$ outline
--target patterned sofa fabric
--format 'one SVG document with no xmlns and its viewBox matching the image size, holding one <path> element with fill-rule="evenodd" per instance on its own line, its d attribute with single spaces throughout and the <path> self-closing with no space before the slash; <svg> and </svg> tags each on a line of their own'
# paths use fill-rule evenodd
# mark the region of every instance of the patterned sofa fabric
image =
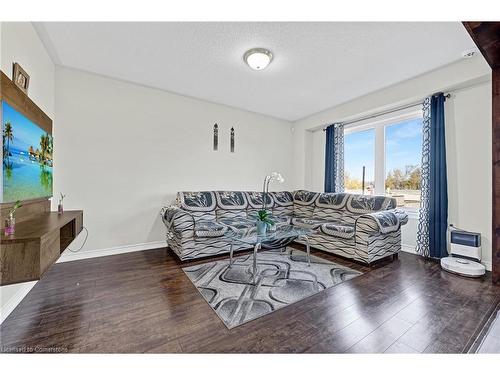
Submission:
<svg viewBox="0 0 500 375">
<path fill-rule="evenodd" d="M 347 202 L 350 196 L 349 194 L 343 193 L 320 193 L 315 202 L 315 206 L 313 212 L 313 216 L 316 218 L 335 222 L 341 220 L 345 213 L 346 209 Z"/>
<path fill-rule="evenodd" d="M 320 217 L 329 216 L 332 212 L 321 214 L 319 209 L 325 210 L 329 209 L 321 206 L 326 205 L 337 206 L 332 209 L 341 209 L 342 213 L 339 219 L 322 225 L 320 230 L 310 236 L 310 246 L 329 252 L 369 264 L 373 262 L 401 251 L 401 232 L 400 227 L 407 222 L 407 214 L 402 211 L 394 210 L 396 203 L 394 198 L 381 196 L 366 196 L 350 194 L 339 194 L 339 197 L 318 198 L 316 202 L 315 214 Z M 386 215 L 387 210 L 395 213 Z"/>
<path fill-rule="evenodd" d="M 224 225 L 235 232 L 244 232 L 249 230 L 250 229 L 255 227 L 255 220 L 248 219 L 244 218 L 223 218 L 219 220 L 220 224 Z"/>
<path fill-rule="evenodd" d="M 294 206 L 293 193 L 284 191 L 282 192 L 270 192 L 274 203 L 274 206 L 272 211 L 274 216 L 279 216 L 292 217 L 294 214 Z"/>
<path fill-rule="evenodd" d="M 292 216 L 283 216 L 285 215 L 277 216 L 273 214 L 272 213 L 269 217 L 272 222 L 277 226 L 285 225 L 289 225 L 291 224 Z"/>
<path fill-rule="evenodd" d="M 353 239 L 355 234 L 355 226 L 353 225 L 338 223 L 324 223 L 320 228 L 322 233 L 332 236 L 347 239 Z"/>
<path fill-rule="evenodd" d="M 215 193 L 210 191 L 203 191 L 201 192 L 178 192 L 177 196 L 177 200 L 180 207 L 184 210 L 189 212 L 193 216 L 196 221 L 206 221 L 215 220 L 215 212 L 216 204 Z"/>
<path fill-rule="evenodd" d="M 380 196 L 350 195 L 346 202 L 345 209 L 341 220 L 353 224 L 354 224 L 361 215 L 388 210 L 396 208 L 396 202 L 395 198 Z"/>
<path fill-rule="evenodd" d="M 217 219 L 227 218 L 231 219 L 238 218 L 247 218 L 247 213 L 248 203 L 246 195 L 244 192 L 236 191 L 216 191 L 215 194 L 217 203 L 216 214 Z"/>
<path fill-rule="evenodd" d="M 315 206 L 315 201 L 319 194 L 319 193 L 312 192 L 303 190 L 300 190 L 295 192 L 293 196 L 294 200 L 294 216 L 304 218 L 312 218 Z"/>
<path fill-rule="evenodd" d="M 399 230 L 401 226 L 407 223 L 408 219 L 408 215 L 404 211 L 397 209 L 381 211 L 361 215 L 356 219 L 356 227 L 367 232 L 374 233 L 379 233 L 385 234 Z"/>
<path fill-rule="evenodd" d="M 196 237 L 220 237 L 224 235 L 227 231 L 228 227 L 224 224 L 212 221 L 199 221 L 195 223 L 194 233 Z"/>
<path fill-rule="evenodd" d="M 181 237 L 187 237 L 192 236 L 195 226 L 195 220 L 191 213 L 178 207 L 171 206 L 169 207 L 164 207 L 161 213 L 162 219 L 168 231 L 172 232 Z"/>
<path fill-rule="evenodd" d="M 287 225 L 291 224 L 292 216 L 284 216 L 286 215 L 277 216 L 273 214 L 271 214 L 267 217 L 277 226 L 283 225 Z M 254 224 L 254 226 L 258 218 L 257 211 L 249 211 L 247 216 L 249 220 L 251 220 Z"/>
<path fill-rule="evenodd" d="M 259 210 L 262 208 L 264 200 L 263 198 L 265 194 L 266 207 L 270 209 L 274 206 L 274 202 L 272 193 L 264 194 L 261 192 L 245 192 L 247 199 L 249 207 L 249 209 L 255 209 Z"/>
<path fill-rule="evenodd" d="M 264 198 L 264 194 L 261 192 L 244 192 L 247 198 L 248 204 L 247 213 L 247 217 L 251 216 L 256 217 L 258 211 L 262 209 L 263 205 Z M 265 194 L 266 208 L 268 211 L 272 211 L 273 205 L 274 207 L 274 202 L 273 198 L 271 194 Z"/>
<path fill-rule="evenodd" d="M 365 196 L 343 193 L 339 194 L 311 192 L 304 190 L 293 192 L 270 192 L 266 198 L 266 209 L 271 213 L 270 217 L 277 226 L 288 224 L 309 228 L 313 231 L 308 237 L 312 247 L 335 254 L 354 259 L 368 264 L 374 261 L 398 252 L 401 248 L 401 226 L 407 223 L 408 218 L 405 212 L 396 208 L 395 198 L 380 196 Z M 263 194 L 258 192 L 220 191 L 178 192 L 177 207 L 167 207 L 162 210 L 162 219 L 167 229 L 167 243 L 182 260 L 192 259 L 229 252 L 229 242 L 224 235 L 227 230 L 246 231 L 255 229 L 257 213 L 262 208 Z M 234 251 L 246 249 L 249 245 L 235 244 Z"/>
<path fill-rule="evenodd" d="M 321 225 L 325 223 L 326 221 L 322 219 L 311 218 L 297 217 L 293 217 L 291 221 L 292 224 L 297 226 L 300 227 L 308 229 L 318 229 Z"/>
</svg>

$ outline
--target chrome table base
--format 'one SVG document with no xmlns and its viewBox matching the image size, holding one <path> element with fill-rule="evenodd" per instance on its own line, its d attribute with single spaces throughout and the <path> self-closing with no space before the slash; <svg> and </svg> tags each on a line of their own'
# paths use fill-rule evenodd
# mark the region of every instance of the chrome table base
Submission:
<svg viewBox="0 0 500 375">
<path fill-rule="evenodd" d="M 259 251 L 262 247 L 262 243 L 259 242 L 254 245 L 253 256 L 253 281 L 255 282 L 257 274 L 257 257 L 258 249 Z M 306 246 L 307 258 L 308 266 L 310 266 L 310 246 L 308 237 L 306 235 L 302 235 L 297 238 L 306 242 Z M 232 240 L 230 244 L 230 256 L 229 267 L 232 267 L 234 261 L 233 260 L 233 246 L 234 240 Z M 282 249 L 286 249 L 286 246 L 285 248 Z"/>
</svg>

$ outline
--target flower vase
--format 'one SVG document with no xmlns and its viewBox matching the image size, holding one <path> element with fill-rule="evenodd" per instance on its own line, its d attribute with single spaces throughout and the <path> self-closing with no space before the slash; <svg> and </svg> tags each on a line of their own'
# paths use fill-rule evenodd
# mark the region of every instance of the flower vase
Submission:
<svg viewBox="0 0 500 375">
<path fill-rule="evenodd" d="M 257 220 L 257 234 L 260 235 L 265 235 L 266 233 L 267 227 L 267 223 L 260 220 Z"/>
<path fill-rule="evenodd" d="M 5 236 L 9 236 L 14 235 L 15 231 L 15 219 L 11 214 L 7 220 L 6 218 L 4 232 Z"/>
<path fill-rule="evenodd" d="M 63 214 L 64 210 L 63 209 L 63 205 L 64 204 L 60 203 L 58 205 L 58 214 L 61 214 L 59 215 Z"/>
</svg>

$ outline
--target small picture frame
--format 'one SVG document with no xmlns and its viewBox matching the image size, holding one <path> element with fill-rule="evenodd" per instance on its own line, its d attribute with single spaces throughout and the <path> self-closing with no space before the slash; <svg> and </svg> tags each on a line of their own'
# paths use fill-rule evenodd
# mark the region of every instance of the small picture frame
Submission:
<svg viewBox="0 0 500 375">
<path fill-rule="evenodd" d="M 29 86 L 30 77 L 24 69 L 16 62 L 13 65 L 13 75 L 12 79 L 15 85 L 18 87 L 27 95 Z"/>
</svg>

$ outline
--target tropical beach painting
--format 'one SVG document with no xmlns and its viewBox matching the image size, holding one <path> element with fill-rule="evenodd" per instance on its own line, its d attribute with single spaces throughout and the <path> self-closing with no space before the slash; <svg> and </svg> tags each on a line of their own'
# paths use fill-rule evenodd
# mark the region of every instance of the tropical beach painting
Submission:
<svg viewBox="0 0 500 375">
<path fill-rule="evenodd" d="M 52 196 L 53 169 L 53 137 L 13 108 L 6 102 L 2 100 L 2 152 L 3 202 L 10 202 Z"/>
</svg>

